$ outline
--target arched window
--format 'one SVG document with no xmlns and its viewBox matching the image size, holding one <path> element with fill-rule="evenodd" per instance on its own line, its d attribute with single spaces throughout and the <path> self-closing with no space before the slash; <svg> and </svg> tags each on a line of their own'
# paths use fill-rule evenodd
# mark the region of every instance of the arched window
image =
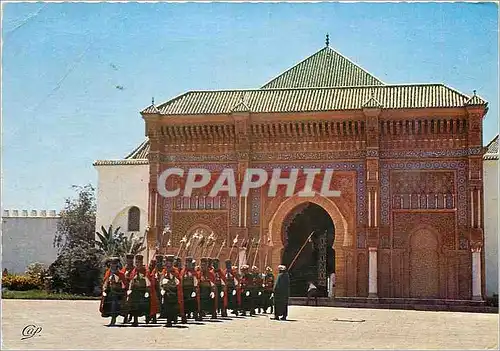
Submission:
<svg viewBox="0 0 500 351">
<path fill-rule="evenodd" d="M 133 206 L 129 209 L 128 214 L 128 231 L 139 231 L 140 229 L 140 211 L 138 207 Z"/>
</svg>

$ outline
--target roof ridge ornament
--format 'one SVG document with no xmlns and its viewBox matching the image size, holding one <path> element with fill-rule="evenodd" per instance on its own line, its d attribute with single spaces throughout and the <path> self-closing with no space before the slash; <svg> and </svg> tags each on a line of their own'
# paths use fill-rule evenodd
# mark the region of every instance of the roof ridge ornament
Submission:
<svg viewBox="0 0 500 351">
<path fill-rule="evenodd" d="M 155 100 L 153 95 L 152 100 L 152 104 L 154 107 L 155 103 Z"/>
<path fill-rule="evenodd" d="M 475 90 L 473 90 L 473 95 L 463 104 L 466 106 L 482 106 L 480 105 L 486 106 L 489 104 L 479 96 L 477 95 L 477 91 Z"/>
<path fill-rule="evenodd" d="M 375 97 L 374 95 L 373 88 L 369 88 L 369 98 L 363 103 L 362 107 L 365 108 L 382 108 L 383 106 Z"/>
<path fill-rule="evenodd" d="M 249 106 L 245 101 L 246 92 L 244 91 L 242 91 L 239 98 L 240 100 L 238 104 L 231 109 L 231 112 L 250 112 L 250 110 L 251 110 Z"/>
<path fill-rule="evenodd" d="M 325 41 L 326 47 L 329 47 L 329 35 L 327 32 L 326 36 L 326 40 Z"/>
</svg>

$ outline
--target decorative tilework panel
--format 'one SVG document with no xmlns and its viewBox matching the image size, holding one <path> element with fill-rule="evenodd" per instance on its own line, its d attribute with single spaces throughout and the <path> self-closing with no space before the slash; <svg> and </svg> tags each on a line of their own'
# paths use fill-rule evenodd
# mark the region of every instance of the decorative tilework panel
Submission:
<svg viewBox="0 0 500 351">
<path fill-rule="evenodd" d="M 205 154 L 207 155 L 199 154 L 177 154 L 163 155 L 159 158 L 161 162 L 173 162 L 171 163 L 180 162 L 200 162 L 235 161 L 238 159 L 235 153 L 229 153 L 227 154 Z"/>
<path fill-rule="evenodd" d="M 343 150 L 339 151 L 335 150 L 334 151 L 322 152 L 277 152 L 263 153 L 255 152 L 250 154 L 250 159 L 253 161 L 285 161 L 316 160 L 333 160 L 341 158 L 362 158 L 366 156 L 366 150 Z"/>
<path fill-rule="evenodd" d="M 169 225 L 172 226 L 171 218 L 173 203 L 173 198 L 163 198 L 164 204 L 164 224 L 165 226 Z"/>
<path fill-rule="evenodd" d="M 357 234 L 357 248 L 366 248 L 366 234 L 363 232 L 361 232 Z"/>
<path fill-rule="evenodd" d="M 480 147 L 473 147 L 466 149 L 456 149 L 434 150 L 430 151 L 422 150 L 380 150 L 380 158 L 425 158 L 448 157 L 462 157 L 470 155 L 480 155 L 483 153 L 483 149 Z"/>
<path fill-rule="evenodd" d="M 251 224 L 254 225 L 259 225 L 260 221 L 261 201 L 261 189 L 252 189 L 251 192 L 251 198 L 250 202 L 251 206 Z"/>
<path fill-rule="evenodd" d="M 458 221 L 459 225 L 466 225 L 467 223 L 466 181 L 466 161 L 400 161 L 402 162 L 381 163 L 381 210 L 382 224 L 387 225 L 390 223 L 390 170 L 432 170 L 449 169 L 457 171 L 458 197 L 457 207 L 458 215 Z"/>
<path fill-rule="evenodd" d="M 183 169 L 185 172 L 190 169 L 196 168 L 200 168 L 205 169 L 209 171 L 215 171 L 217 172 L 230 168 L 237 170 L 237 164 L 233 163 L 212 163 L 206 162 L 208 163 L 200 163 L 176 164 L 175 167 Z"/>
<path fill-rule="evenodd" d="M 231 197 L 229 198 L 230 202 L 230 225 L 235 226 L 239 225 L 238 224 L 238 205 L 239 197 Z"/>
</svg>

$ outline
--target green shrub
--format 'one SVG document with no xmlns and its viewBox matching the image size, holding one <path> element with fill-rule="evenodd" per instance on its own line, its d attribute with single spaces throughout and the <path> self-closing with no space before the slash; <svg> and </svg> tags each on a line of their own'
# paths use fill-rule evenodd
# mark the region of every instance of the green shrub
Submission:
<svg viewBox="0 0 500 351">
<path fill-rule="evenodd" d="M 48 274 L 48 268 L 45 264 L 37 262 L 36 262 L 29 264 L 25 273 L 26 275 L 36 279 L 39 279 L 44 280 L 44 279 Z"/>
<path fill-rule="evenodd" d="M 68 294 L 64 294 L 50 293 L 46 291 L 39 290 L 17 291 L 4 290 L 2 293 L 2 299 L 25 299 L 48 300 L 99 300 L 101 297 L 93 297 L 77 295 Z"/>
<path fill-rule="evenodd" d="M 497 307 L 498 307 L 498 294 L 495 294 L 491 297 L 487 297 L 486 299 L 486 303 L 488 306 Z"/>
<path fill-rule="evenodd" d="M 38 278 L 31 277 L 26 275 L 9 275 L 2 277 L 2 286 L 10 290 L 21 291 L 33 290 L 38 289 L 42 286 L 42 281 Z"/>
</svg>

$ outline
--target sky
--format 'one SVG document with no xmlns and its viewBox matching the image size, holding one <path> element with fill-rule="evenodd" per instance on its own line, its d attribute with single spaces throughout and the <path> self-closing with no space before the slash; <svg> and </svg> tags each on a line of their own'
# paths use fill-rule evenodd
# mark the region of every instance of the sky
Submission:
<svg viewBox="0 0 500 351">
<path fill-rule="evenodd" d="M 139 112 L 152 102 L 161 103 L 189 90 L 213 89 L 258 88 L 282 72 L 324 47 L 326 33 L 330 34 L 330 46 L 388 84 L 409 83 L 443 83 L 469 96 L 474 90 L 489 103 L 489 111 L 484 120 L 484 145 L 498 133 L 498 10 L 496 4 L 451 3 L 7 3 L 3 3 L 2 34 L 2 207 L 6 209 L 62 209 L 65 198 L 75 195 L 71 185 L 97 184 L 97 172 L 91 164 L 97 159 L 121 159 L 144 139 L 144 123 Z"/>
</svg>

